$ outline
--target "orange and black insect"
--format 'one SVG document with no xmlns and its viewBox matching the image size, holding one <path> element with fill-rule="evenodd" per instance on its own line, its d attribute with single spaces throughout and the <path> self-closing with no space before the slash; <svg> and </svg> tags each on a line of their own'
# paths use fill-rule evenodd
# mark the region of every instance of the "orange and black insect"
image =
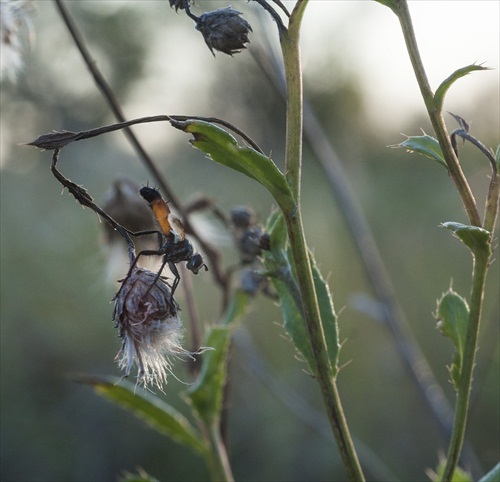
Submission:
<svg viewBox="0 0 500 482">
<path fill-rule="evenodd" d="M 145 231 L 133 234 L 137 235 L 153 234 L 157 233 L 159 237 L 159 250 L 144 250 L 138 253 L 131 267 L 131 272 L 134 267 L 141 256 L 163 256 L 161 267 L 152 285 L 153 286 L 161 276 L 161 274 L 167 262 L 174 278 L 171 290 L 172 297 L 180 280 L 180 276 L 176 266 L 177 263 L 185 261 L 187 269 L 197 275 L 201 268 L 208 269 L 202 257 L 199 253 L 195 253 L 191 242 L 186 238 L 184 228 L 180 220 L 171 214 L 170 209 L 158 190 L 147 186 L 140 189 L 140 195 L 148 202 L 159 225 L 161 231 Z"/>
</svg>

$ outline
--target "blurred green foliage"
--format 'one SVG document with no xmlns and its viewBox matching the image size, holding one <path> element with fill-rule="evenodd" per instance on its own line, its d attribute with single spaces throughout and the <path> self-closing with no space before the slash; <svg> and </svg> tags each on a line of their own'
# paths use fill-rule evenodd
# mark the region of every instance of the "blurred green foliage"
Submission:
<svg viewBox="0 0 500 482">
<path fill-rule="evenodd" d="M 160 480 L 202 480 L 208 477 L 202 461 L 72 380 L 71 373 L 119 375 L 113 359 L 120 345 L 111 320 L 111 301 L 115 287 L 106 284 L 98 218 L 64 193 L 49 171 L 50 154 L 18 145 L 51 130 L 82 130 L 114 121 L 49 2 L 39 2 L 34 23 L 37 39 L 17 84 L 2 84 L 1 267 L 1 479 L 7 481 L 108 481 L 141 467 Z M 435 327 L 436 300 L 450 287 L 468 297 L 471 263 L 468 251 L 437 224 L 447 221 L 466 221 L 458 197 L 444 171 L 438 165 L 387 147 L 402 141 L 399 132 L 416 134 L 428 124 L 417 118 L 390 134 L 365 121 L 362 86 L 355 78 L 336 89 L 319 91 L 306 83 L 310 98 L 339 153 L 372 228 L 413 331 L 450 401 L 455 397 L 447 368 L 453 349 Z M 248 56 L 211 59 L 204 45 L 189 51 L 189 24 L 155 1 L 142 11 L 134 2 L 73 2 L 69 5 L 97 60 L 130 117 L 162 113 L 211 115 L 228 119 L 253 136 L 278 164 L 283 155 L 283 102 Z M 304 157 L 303 214 L 309 241 L 324 277 L 328 277 L 339 318 L 341 343 L 339 383 L 352 433 L 383 460 L 399 480 L 424 480 L 424 469 L 436 466 L 438 451 L 447 447 L 401 363 L 387 329 L 371 315 L 360 311 L 354 300 L 371 293 L 324 174 L 306 146 Z M 278 307 L 260 296 L 243 323 L 268 370 L 308 403 L 301 406 L 274 383 L 264 382 L 247 349 L 236 342 L 232 355 L 229 430 L 230 455 L 236 480 L 324 480 L 344 477 L 329 433 L 320 430 L 322 409 L 317 388 L 283 334 Z M 204 193 L 227 212 L 236 204 L 251 204 L 264 222 L 271 209 L 272 198 L 241 175 L 207 161 L 187 144 L 185 136 L 165 126 L 137 129 L 181 199 L 188 201 L 195 193 Z M 499 265 L 496 260 L 489 275 L 467 437 L 485 470 L 497 463 L 499 450 Z M 141 184 L 151 180 L 120 132 L 107 137 L 76 144 L 63 151 L 59 168 L 72 180 L 87 187 L 97 201 L 117 176 L 124 174 Z M 198 81 L 200 89 L 189 89 L 190 102 L 184 112 L 169 112 L 169 99 L 183 92 L 178 78 L 166 76 L 161 90 L 149 92 L 159 103 L 139 102 L 150 77 L 163 61 L 180 77 L 188 55 L 190 64 L 199 62 L 199 78 L 184 80 L 188 86 Z M 207 324 L 219 319 L 219 297 L 208 272 L 194 279 L 199 311 Z M 484 199 L 489 164 L 469 145 L 460 150 L 477 199 Z M 459 113 L 485 129 L 473 132 L 485 145 L 495 147 L 497 130 L 481 118 L 498 120 L 498 107 L 487 103 L 487 93 L 476 111 Z M 163 398 L 187 415 L 184 403 L 178 396 L 182 385 L 171 377 Z M 167 39 L 165 58 L 158 58 L 157 43 Z M 234 250 L 227 244 L 220 246 L 229 261 L 235 258 Z M 189 378 L 180 361 L 174 367 L 181 380 Z M 174 43 L 180 57 L 170 57 Z M 379 478 L 367 470 L 368 479 Z"/>
</svg>

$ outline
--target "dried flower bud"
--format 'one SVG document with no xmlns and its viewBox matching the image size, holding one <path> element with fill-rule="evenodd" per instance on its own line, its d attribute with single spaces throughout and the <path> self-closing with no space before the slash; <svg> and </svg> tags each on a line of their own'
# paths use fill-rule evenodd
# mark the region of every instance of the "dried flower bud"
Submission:
<svg viewBox="0 0 500 482">
<path fill-rule="evenodd" d="M 201 32 L 210 51 L 214 54 L 214 49 L 230 55 L 237 53 L 246 48 L 244 44 L 249 42 L 248 35 L 252 30 L 250 24 L 244 19 L 240 17 L 241 13 L 229 7 L 202 14 L 199 18 L 196 24 L 196 29 Z"/>
<path fill-rule="evenodd" d="M 181 0 L 169 0 L 170 7 L 175 9 L 176 13 L 180 8 L 181 10 L 185 9 L 185 4 L 187 3 L 189 7 L 189 5 L 191 2 L 191 0 Z"/>
<path fill-rule="evenodd" d="M 232 209 L 230 214 L 231 218 L 231 221 L 236 228 L 246 228 L 250 226 L 255 224 L 257 220 L 256 217 L 255 211 L 251 208 L 247 206 L 237 206 Z"/>
<path fill-rule="evenodd" d="M 242 206 L 237 206 L 231 210 L 231 221 L 234 227 L 233 233 L 236 245 L 239 251 L 242 263 L 252 263 L 257 257 L 261 255 L 263 249 L 270 250 L 270 240 L 268 234 L 264 232 L 263 227 L 257 223 L 257 218 L 254 211 L 250 207 Z"/>
<path fill-rule="evenodd" d="M 167 381 L 167 372 L 172 373 L 169 356 L 193 355 L 181 347 L 184 329 L 178 316 L 179 306 L 173 298 L 169 287 L 160 277 L 153 286 L 156 273 L 137 267 L 122 283 L 121 287 L 114 299 L 115 303 L 113 317 L 123 342 L 122 347 L 117 356 L 120 368 L 125 370 L 126 377 L 130 374 L 134 361 L 138 368 L 137 384 L 142 383 L 145 387 L 149 384 L 156 384 L 160 389 Z"/>
</svg>

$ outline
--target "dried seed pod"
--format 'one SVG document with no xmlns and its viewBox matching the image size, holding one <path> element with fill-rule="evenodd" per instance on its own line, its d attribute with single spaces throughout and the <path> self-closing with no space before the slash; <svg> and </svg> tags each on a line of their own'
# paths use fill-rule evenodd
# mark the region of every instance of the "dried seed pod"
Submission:
<svg viewBox="0 0 500 482">
<path fill-rule="evenodd" d="M 230 55 L 237 53 L 246 48 L 244 44 L 249 42 L 248 35 L 252 30 L 250 24 L 244 19 L 240 17 L 241 13 L 229 7 L 202 14 L 198 19 L 195 28 L 201 32 L 210 51 L 214 54 L 214 49 Z"/>
</svg>

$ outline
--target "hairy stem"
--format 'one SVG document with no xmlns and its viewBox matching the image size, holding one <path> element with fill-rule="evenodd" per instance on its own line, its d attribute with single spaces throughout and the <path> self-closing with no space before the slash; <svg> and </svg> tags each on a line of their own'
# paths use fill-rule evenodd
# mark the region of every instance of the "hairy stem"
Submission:
<svg viewBox="0 0 500 482">
<path fill-rule="evenodd" d="M 364 480 L 363 475 L 348 428 L 335 381 L 330 377 L 331 370 L 321 318 L 305 239 L 300 210 L 300 182 L 302 155 L 302 124 L 303 120 L 302 107 L 302 76 L 300 62 L 299 35 L 301 22 L 308 0 L 298 0 L 291 16 L 288 30 L 281 33 L 281 43 L 284 61 L 287 90 L 286 118 L 287 122 L 285 167 L 287 179 L 297 203 L 293 212 L 284 212 L 300 293 L 304 316 L 312 348 L 315 365 L 315 374 L 320 387 L 327 412 L 348 476 L 350 480 Z"/>
</svg>

